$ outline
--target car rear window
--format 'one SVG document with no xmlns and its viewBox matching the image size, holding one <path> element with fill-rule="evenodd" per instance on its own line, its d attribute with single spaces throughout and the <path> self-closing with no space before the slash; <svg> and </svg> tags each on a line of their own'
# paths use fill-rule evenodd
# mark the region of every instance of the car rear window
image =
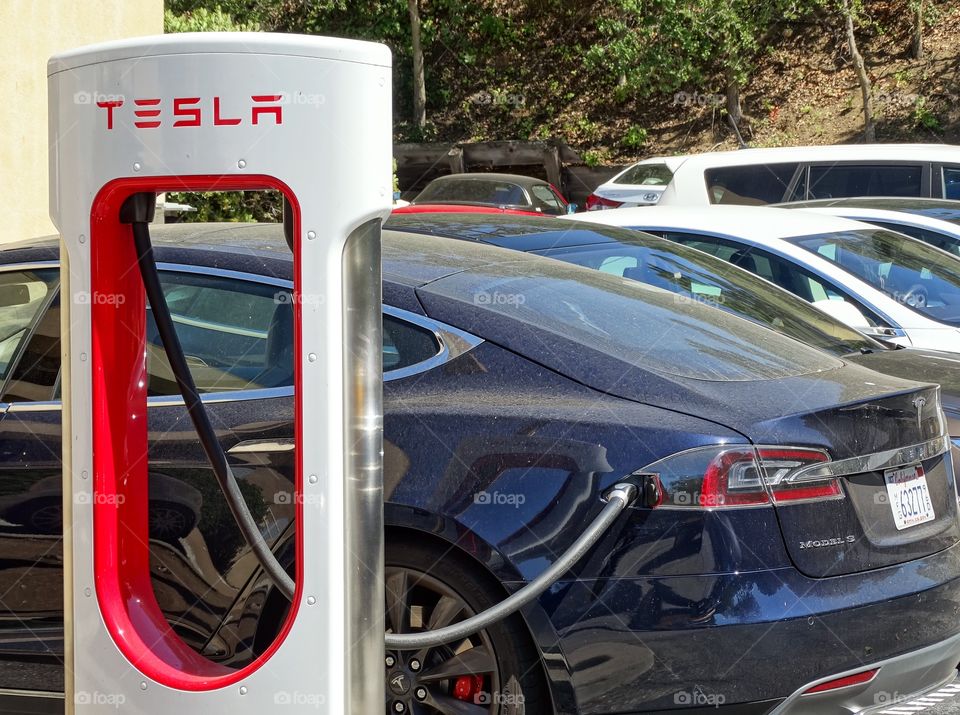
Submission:
<svg viewBox="0 0 960 715">
<path fill-rule="evenodd" d="M 637 164 L 629 169 L 618 177 L 614 179 L 613 183 L 618 184 L 640 185 L 645 186 L 665 186 L 670 183 L 673 177 L 673 172 L 664 164 Z"/>
<path fill-rule="evenodd" d="M 415 203 L 448 203 L 455 202 L 477 203 L 510 206 L 528 206 L 529 202 L 522 187 L 512 182 L 496 180 L 469 179 L 461 181 L 435 181 L 426 187 L 415 199 Z"/>
<path fill-rule="evenodd" d="M 624 375 L 631 366 L 667 375 L 711 381 L 742 381 L 774 379 L 835 369 L 843 364 L 826 354 L 751 322 L 705 304 L 699 300 L 607 273 L 546 259 L 534 261 L 527 259 L 496 264 L 450 276 L 420 289 L 428 302 L 444 315 L 438 316 L 476 334 L 585 382 L 596 381 L 599 373 Z M 609 358 L 627 369 L 609 370 Z"/>
</svg>

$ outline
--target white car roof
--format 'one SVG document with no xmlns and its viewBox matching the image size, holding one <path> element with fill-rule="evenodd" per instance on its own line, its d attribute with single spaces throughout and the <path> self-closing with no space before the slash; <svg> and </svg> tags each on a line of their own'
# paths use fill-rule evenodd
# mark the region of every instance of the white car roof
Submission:
<svg viewBox="0 0 960 715">
<path fill-rule="evenodd" d="M 919 227 L 924 227 L 951 236 L 960 237 L 960 225 L 951 222 L 925 215 L 904 211 L 855 207 L 845 207 L 841 206 L 825 207 L 800 207 L 797 211 L 811 212 L 823 215 L 829 215 L 864 221 L 874 220 Z"/>
<path fill-rule="evenodd" d="M 622 208 L 571 215 L 563 218 L 569 220 L 580 220 L 607 225 L 626 227 L 641 226 L 719 233 L 764 242 L 768 240 L 830 232 L 862 229 L 875 230 L 874 226 L 834 216 L 792 209 L 730 205 L 688 206 L 669 206 L 659 206 Z"/>
<path fill-rule="evenodd" d="M 883 160 L 918 161 L 942 161 L 949 158 L 960 162 L 960 146 L 945 144 L 847 144 L 843 145 L 828 145 L 745 149 L 674 156 L 652 157 L 637 163 L 665 163 L 674 172 L 683 164 L 699 168 L 708 168 L 714 166 L 731 166 L 772 162 L 811 161 L 874 161 Z"/>
</svg>

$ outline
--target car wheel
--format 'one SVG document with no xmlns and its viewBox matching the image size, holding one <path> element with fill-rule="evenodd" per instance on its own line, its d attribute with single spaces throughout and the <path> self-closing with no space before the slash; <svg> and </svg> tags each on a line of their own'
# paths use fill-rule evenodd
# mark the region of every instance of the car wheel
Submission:
<svg viewBox="0 0 960 715">
<path fill-rule="evenodd" d="M 515 615 L 473 635 L 442 646 L 414 651 L 386 651 L 386 713 L 406 712 L 417 715 L 458 714 L 538 715 L 549 712 L 548 697 L 539 659 L 520 616 Z M 505 597 L 485 573 L 478 573 L 476 567 L 446 549 L 415 540 L 388 540 L 385 553 L 386 625 L 389 633 L 407 633 L 436 629 L 458 622 L 498 603 Z"/>
<path fill-rule="evenodd" d="M 63 528 L 62 521 L 62 501 L 58 498 L 34 499 L 33 500 L 18 506 L 3 518 L 14 523 L 21 525 L 31 533 L 39 535 L 50 535 L 62 533 Z"/>
</svg>

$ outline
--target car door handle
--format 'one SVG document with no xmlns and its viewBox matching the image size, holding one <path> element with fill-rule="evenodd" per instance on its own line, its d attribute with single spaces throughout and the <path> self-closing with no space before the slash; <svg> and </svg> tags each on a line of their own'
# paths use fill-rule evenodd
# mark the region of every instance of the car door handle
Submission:
<svg viewBox="0 0 960 715">
<path fill-rule="evenodd" d="M 233 455 L 246 454 L 254 454 L 292 452 L 295 448 L 295 444 L 293 439 L 274 439 L 252 440 L 241 441 L 227 450 L 227 454 Z"/>
</svg>

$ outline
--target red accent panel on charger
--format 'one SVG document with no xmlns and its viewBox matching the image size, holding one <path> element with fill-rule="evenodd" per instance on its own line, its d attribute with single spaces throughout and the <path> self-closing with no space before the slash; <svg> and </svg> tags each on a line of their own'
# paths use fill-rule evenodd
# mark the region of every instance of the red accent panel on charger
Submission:
<svg viewBox="0 0 960 715">
<path fill-rule="evenodd" d="M 286 637 L 296 617 L 302 582 L 302 560 L 297 558 L 295 603 L 280 634 L 262 656 L 245 668 L 236 670 L 211 662 L 186 645 L 173 630 L 158 606 L 151 581 L 148 509 L 148 457 L 145 293 L 138 270 L 131 226 L 118 223 L 119 209 L 126 198 L 137 192 L 277 189 L 289 199 L 294 212 L 294 293 L 295 355 L 301 355 L 300 266 L 299 253 L 300 209 L 289 187 L 271 176 L 243 176 L 139 177 L 114 180 L 100 189 L 91 211 L 91 295 L 112 296 L 114 300 L 90 300 L 92 323 L 92 349 L 90 357 L 92 381 L 94 563 L 97 598 L 106 628 L 125 657 L 145 676 L 171 688 L 193 691 L 221 688 L 241 680 L 267 662 Z M 297 452 L 295 491 L 302 491 L 301 365 L 295 360 L 295 441 Z M 296 553 L 302 554 L 302 528 L 296 530 Z M 302 525 L 302 504 L 297 500 L 297 523 Z"/>
</svg>

